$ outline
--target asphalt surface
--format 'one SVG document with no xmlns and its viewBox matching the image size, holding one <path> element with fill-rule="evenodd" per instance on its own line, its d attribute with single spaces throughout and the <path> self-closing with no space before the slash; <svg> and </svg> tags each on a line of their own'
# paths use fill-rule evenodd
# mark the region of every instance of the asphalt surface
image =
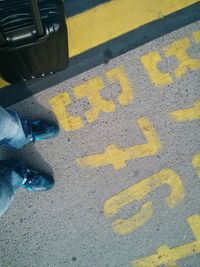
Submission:
<svg viewBox="0 0 200 267">
<path fill-rule="evenodd" d="M 194 243 L 198 239 L 192 231 L 192 225 L 198 228 L 200 211 L 200 179 L 193 165 L 199 167 L 198 162 L 192 165 L 193 158 L 200 150 L 199 120 L 198 109 L 190 111 L 196 101 L 200 99 L 200 65 L 198 68 L 198 60 L 192 63 L 192 67 L 184 72 L 187 61 L 182 54 L 183 65 L 179 71 L 173 72 L 178 65 L 176 57 L 166 57 L 165 48 L 187 37 L 190 43 L 187 53 L 194 58 L 199 58 L 199 43 L 194 39 L 192 33 L 200 30 L 200 23 L 196 22 L 144 45 L 108 62 L 37 94 L 10 108 L 26 118 L 40 118 L 57 120 L 50 104 L 52 97 L 68 92 L 72 103 L 66 107 L 71 116 L 78 116 L 82 123 L 82 127 L 53 106 L 62 115 L 58 118 L 61 125 L 61 132 L 58 138 L 28 146 L 17 153 L 2 151 L 1 158 L 15 157 L 20 158 L 31 166 L 54 174 L 56 183 L 53 191 L 42 193 L 31 193 L 19 189 L 12 205 L 5 215 L 0 218 L 0 267 L 43 267 L 50 266 L 63 267 L 68 266 L 85 267 L 160 266 L 149 262 L 130 265 L 132 261 L 156 254 L 159 247 L 166 245 L 170 248 L 181 247 L 186 244 L 193 244 L 192 249 L 182 248 L 177 253 L 177 260 L 172 260 L 171 252 L 166 252 L 164 256 L 158 255 L 159 260 L 163 260 L 163 266 L 173 266 L 192 267 L 200 267 L 200 243 Z M 113 101 L 116 110 L 112 112 L 101 112 L 90 124 L 85 114 L 91 108 L 86 98 L 78 99 L 74 93 L 74 88 L 96 77 L 104 80 L 105 87 L 101 92 L 102 97 Z M 129 97 L 125 94 L 125 106 L 116 99 L 120 92 L 120 86 L 114 82 L 111 86 L 106 74 L 109 70 L 122 67 L 132 89 Z M 154 72 L 150 78 L 140 59 L 153 51 L 157 51 L 164 60 L 157 64 L 161 72 L 169 72 L 166 80 Z M 114 144 L 127 156 L 126 161 L 121 164 L 123 155 L 115 156 L 118 160 L 116 164 L 109 164 L 116 154 L 109 154 L 104 161 L 98 157 L 91 160 L 89 165 L 82 159 L 88 156 L 105 153 L 105 148 Z M 148 208 L 137 221 L 135 217 L 124 226 L 120 224 L 116 228 L 112 223 L 121 218 L 126 219 L 141 212 L 140 208 L 151 201 L 154 210 Z M 179 121 L 174 120 L 170 112 L 183 109 L 191 109 L 179 116 Z M 127 152 L 129 147 L 137 146 L 134 152 Z M 150 146 L 141 149 L 140 145 L 149 142 Z M 79 129 L 72 131 L 65 131 L 72 128 L 74 124 Z M 148 189 L 145 182 L 141 182 L 149 178 Z M 120 192 L 124 192 L 115 198 L 111 198 Z M 130 187 L 133 191 L 123 191 Z M 149 139 L 145 138 L 145 132 Z M 151 143 L 153 136 L 155 140 Z"/>
</svg>

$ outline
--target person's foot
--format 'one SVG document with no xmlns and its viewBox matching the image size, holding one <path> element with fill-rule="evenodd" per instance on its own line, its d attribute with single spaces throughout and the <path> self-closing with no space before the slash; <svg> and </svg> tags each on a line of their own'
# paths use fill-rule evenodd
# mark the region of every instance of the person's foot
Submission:
<svg viewBox="0 0 200 267">
<path fill-rule="evenodd" d="M 31 132 L 32 140 L 33 142 L 38 141 L 44 140 L 55 137 L 59 134 L 59 128 L 55 123 L 51 122 L 49 122 L 41 120 L 34 120 L 29 122 L 29 127 Z"/>
<path fill-rule="evenodd" d="M 31 169 L 27 169 L 27 170 L 22 187 L 28 190 L 33 191 L 46 191 L 51 189 L 54 185 L 54 179 L 50 176 L 46 174 Z"/>
</svg>

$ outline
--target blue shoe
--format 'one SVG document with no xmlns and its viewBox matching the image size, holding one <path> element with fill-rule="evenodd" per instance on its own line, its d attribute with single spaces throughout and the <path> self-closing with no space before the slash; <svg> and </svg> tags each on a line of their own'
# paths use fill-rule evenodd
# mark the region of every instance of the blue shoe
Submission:
<svg viewBox="0 0 200 267">
<path fill-rule="evenodd" d="M 44 140 L 55 137 L 59 134 L 59 127 L 54 123 L 41 120 L 34 120 L 29 122 L 28 121 L 31 134 L 32 138 L 31 138 L 33 142 L 38 141 Z"/>
<path fill-rule="evenodd" d="M 31 169 L 27 169 L 24 180 L 22 184 L 22 187 L 30 191 L 47 191 L 51 189 L 54 185 L 54 179 L 50 176 L 37 171 Z"/>
</svg>

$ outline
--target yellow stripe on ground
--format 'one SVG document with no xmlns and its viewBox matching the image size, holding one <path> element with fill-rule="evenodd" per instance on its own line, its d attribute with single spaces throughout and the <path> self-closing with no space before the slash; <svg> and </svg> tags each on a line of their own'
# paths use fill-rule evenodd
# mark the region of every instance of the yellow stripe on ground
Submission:
<svg viewBox="0 0 200 267">
<path fill-rule="evenodd" d="M 114 0 L 96 7 L 85 12 L 72 17 L 67 20 L 68 28 L 70 58 L 77 55 L 126 33 L 139 27 L 146 24 L 175 12 L 195 3 L 199 0 L 150 0 Z"/>
<path fill-rule="evenodd" d="M 98 6 L 85 12 L 81 13 L 66 20 L 68 27 L 69 51 L 69 56 L 70 58 L 78 55 L 88 50 L 115 38 L 148 23 L 161 18 L 184 8 L 198 2 L 199 0 L 150 0 L 113 0 L 112 1 Z M 9 84 L 0 79 L 0 88 Z"/>
</svg>

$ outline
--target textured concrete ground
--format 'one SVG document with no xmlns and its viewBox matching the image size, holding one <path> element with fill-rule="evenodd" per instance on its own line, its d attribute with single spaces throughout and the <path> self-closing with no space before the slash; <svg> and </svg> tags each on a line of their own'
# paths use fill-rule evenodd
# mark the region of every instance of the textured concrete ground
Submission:
<svg viewBox="0 0 200 267">
<path fill-rule="evenodd" d="M 60 136 L 56 139 L 27 146 L 22 150 L 14 154 L 10 152 L 2 151 L 2 158 L 15 157 L 23 159 L 27 164 L 54 174 L 56 184 L 54 189 L 47 193 L 30 193 L 23 190 L 18 191 L 14 202 L 6 214 L 0 218 L 0 267 L 39 267 L 54 266 L 58 267 L 73 266 L 79 267 L 166 266 L 196 267 L 200 267 L 200 238 L 199 233 L 200 217 L 200 137 L 199 133 L 200 125 L 199 89 L 200 85 L 200 59 L 199 55 L 200 23 L 197 22 L 142 46 L 89 71 L 46 90 L 10 108 L 29 118 L 57 119 L 61 126 Z M 81 98 L 86 86 L 96 92 L 100 89 L 101 96 L 113 102 L 101 102 L 97 93 L 89 103 L 87 97 Z M 138 260 L 156 254 L 155 259 Z M 115 150 L 111 147 L 106 155 L 105 148 L 115 144 Z M 97 114 L 98 108 L 108 111 Z M 172 250 L 166 248 L 157 249 L 165 244 Z M 92 107 L 90 115 L 86 116 L 86 112 Z M 176 56 L 169 56 L 176 50 Z M 71 97 L 71 105 L 67 102 Z"/>
</svg>

